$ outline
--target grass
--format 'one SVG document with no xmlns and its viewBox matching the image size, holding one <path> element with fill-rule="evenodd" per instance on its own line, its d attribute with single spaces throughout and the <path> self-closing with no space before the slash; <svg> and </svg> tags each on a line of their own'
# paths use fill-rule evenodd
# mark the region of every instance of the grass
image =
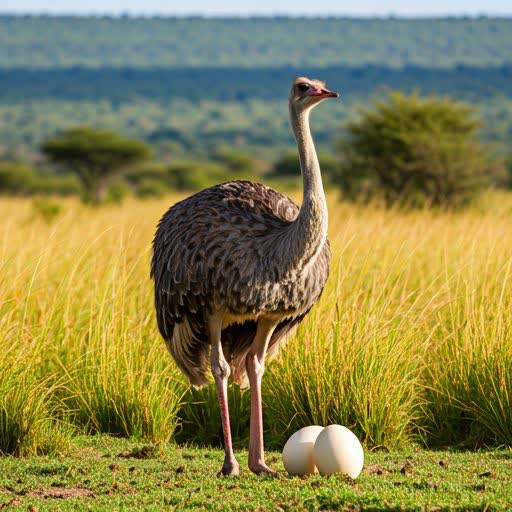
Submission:
<svg viewBox="0 0 512 512">
<path fill-rule="evenodd" d="M 487 204 L 459 212 L 386 210 L 376 205 L 360 206 L 338 202 L 335 196 L 330 197 L 330 236 L 333 253 L 331 275 L 321 300 L 274 363 L 269 364 L 264 383 L 266 445 L 279 449 L 294 430 L 309 424 L 343 423 L 354 430 L 368 448 L 382 446 L 393 449 L 415 442 L 426 446 L 453 445 L 461 447 L 512 446 L 512 316 L 510 194 L 490 194 Z M 157 220 L 176 197 L 143 201 L 132 200 L 92 210 L 72 200 L 59 201 L 59 211 L 51 218 L 35 215 L 30 200 L 3 198 L 0 207 L 0 383 L 0 452 L 27 455 L 66 452 L 75 435 L 108 433 L 162 444 L 172 439 L 204 445 L 219 445 L 220 426 L 214 389 L 190 391 L 168 355 L 155 325 L 151 282 L 148 275 L 151 242 Z M 248 422 L 248 393 L 232 389 L 232 424 L 238 447 L 246 443 Z"/>
<path fill-rule="evenodd" d="M 20 456 L 47 454 L 55 454 L 68 447 L 68 437 L 71 432 L 69 426 L 57 420 L 56 404 L 52 397 L 52 393 L 57 392 L 57 387 L 51 384 L 48 380 L 38 380 L 26 370 L 18 367 L 10 368 L 0 364 L 0 453 L 7 453 Z"/>
<path fill-rule="evenodd" d="M 84 510 L 284 510 L 288 511 L 319 510 L 381 510 L 430 511 L 448 510 L 469 511 L 511 510 L 512 496 L 510 477 L 512 470 L 512 453 L 507 450 L 475 452 L 425 451 L 415 447 L 390 453 L 382 452 L 366 453 L 366 467 L 355 482 L 340 475 L 329 477 L 288 477 L 284 471 L 279 452 L 271 452 L 267 458 L 280 473 L 277 479 L 253 476 L 244 466 L 240 478 L 215 478 L 224 457 L 219 449 L 201 449 L 171 445 L 155 450 L 130 441 L 97 436 L 76 439 L 72 454 L 59 458 L 38 457 L 29 460 L 6 457 L 0 460 L 0 508 L 27 510 Z M 236 453 L 241 463 L 246 460 L 247 452 Z"/>
</svg>

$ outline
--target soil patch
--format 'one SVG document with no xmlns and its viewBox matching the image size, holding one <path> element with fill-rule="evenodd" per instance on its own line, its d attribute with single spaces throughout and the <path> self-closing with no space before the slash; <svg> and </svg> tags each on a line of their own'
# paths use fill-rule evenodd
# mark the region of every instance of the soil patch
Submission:
<svg viewBox="0 0 512 512">
<path fill-rule="evenodd" d="M 80 498 L 87 497 L 95 497 L 94 493 L 89 489 L 76 487 L 72 488 L 53 487 L 51 488 L 34 490 L 29 492 L 28 496 L 35 498 L 50 499 L 70 499 L 80 497 Z"/>
</svg>

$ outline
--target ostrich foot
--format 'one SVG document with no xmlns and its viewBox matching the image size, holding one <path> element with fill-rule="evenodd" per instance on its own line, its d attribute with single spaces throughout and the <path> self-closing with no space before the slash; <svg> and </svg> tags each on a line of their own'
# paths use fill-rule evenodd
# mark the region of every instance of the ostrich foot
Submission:
<svg viewBox="0 0 512 512">
<path fill-rule="evenodd" d="M 234 460 L 232 461 L 224 461 L 224 463 L 221 470 L 217 475 L 217 477 L 232 476 L 238 476 L 239 474 L 239 466 L 238 461 Z"/>
<path fill-rule="evenodd" d="M 264 463 L 260 462 L 257 462 L 253 463 L 249 462 L 249 469 L 254 473 L 258 475 L 269 475 L 275 477 L 277 477 L 277 472 L 269 467 Z"/>
</svg>

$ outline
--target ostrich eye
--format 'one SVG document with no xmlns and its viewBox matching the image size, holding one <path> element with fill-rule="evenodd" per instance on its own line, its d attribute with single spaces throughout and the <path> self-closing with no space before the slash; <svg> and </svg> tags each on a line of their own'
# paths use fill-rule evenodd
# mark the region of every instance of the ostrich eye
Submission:
<svg viewBox="0 0 512 512">
<path fill-rule="evenodd" d="M 297 86 L 299 90 L 303 92 L 307 91 L 310 87 L 310 85 L 306 83 L 302 83 Z"/>
</svg>

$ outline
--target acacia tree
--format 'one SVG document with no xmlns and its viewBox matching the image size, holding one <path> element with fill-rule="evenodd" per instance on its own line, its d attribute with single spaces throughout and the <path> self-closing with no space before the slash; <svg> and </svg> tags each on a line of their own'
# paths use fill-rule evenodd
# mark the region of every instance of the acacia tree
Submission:
<svg viewBox="0 0 512 512">
<path fill-rule="evenodd" d="M 391 93 L 388 98 L 360 111 L 360 118 L 348 124 L 348 137 L 340 143 L 344 160 L 337 178 L 341 186 L 348 196 L 362 196 L 381 195 L 389 202 L 404 201 L 410 204 L 461 205 L 468 201 L 483 187 L 489 184 L 503 169 L 491 161 L 486 150 L 477 140 L 478 121 L 471 106 L 444 98 L 431 97 L 423 98 L 415 94 L 408 96 L 401 93 Z"/>
<path fill-rule="evenodd" d="M 65 131 L 46 141 L 42 146 L 42 151 L 49 160 L 76 174 L 82 183 L 83 191 L 83 201 L 99 204 L 105 192 L 105 186 L 109 177 L 126 166 L 150 157 L 150 151 L 147 145 L 140 141 L 125 138 L 113 132 L 87 127 L 77 127 Z"/>
</svg>

